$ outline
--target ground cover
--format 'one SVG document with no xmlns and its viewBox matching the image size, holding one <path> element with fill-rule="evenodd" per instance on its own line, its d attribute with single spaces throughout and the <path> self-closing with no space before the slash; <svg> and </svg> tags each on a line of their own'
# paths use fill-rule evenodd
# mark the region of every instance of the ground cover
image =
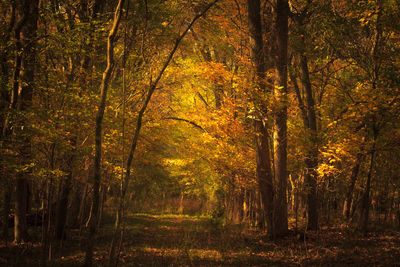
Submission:
<svg viewBox="0 0 400 267">
<path fill-rule="evenodd" d="M 120 266 L 400 266 L 400 233 L 392 230 L 379 230 L 372 232 L 366 237 L 346 227 L 338 225 L 334 227 L 322 229 L 316 232 L 300 232 L 296 235 L 293 231 L 286 237 L 273 241 L 267 238 L 263 232 L 240 225 L 225 225 L 224 221 L 207 217 L 176 215 L 166 215 L 134 214 L 127 217 L 125 227 L 125 239 L 119 259 Z M 7 266 L 36 266 L 40 264 L 41 252 L 40 243 L 32 242 L 17 246 L 11 243 L 5 244 L 4 239 L 0 248 L 0 264 Z M 49 266 L 79 266 L 83 263 L 84 255 L 83 251 L 84 239 L 77 230 L 70 233 L 68 240 L 64 241 L 61 248 L 59 243 L 54 244 L 52 260 Z M 105 266 L 108 262 L 108 250 L 112 234 L 112 225 L 111 220 L 99 232 L 96 248 L 95 259 L 96 266 Z"/>
</svg>

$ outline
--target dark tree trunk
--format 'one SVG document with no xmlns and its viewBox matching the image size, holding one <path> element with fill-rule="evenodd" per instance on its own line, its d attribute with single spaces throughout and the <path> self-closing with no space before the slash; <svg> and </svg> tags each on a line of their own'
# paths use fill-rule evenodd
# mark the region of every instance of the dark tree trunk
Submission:
<svg viewBox="0 0 400 267">
<path fill-rule="evenodd" d="M 72 173 L 69 173 L 63 184 L 59 200 L 57 204 L 56 218 L 55 233 L 55 237 L 59 240 L 63 239 L 65 236 L 65 232 L 64 232 L 67 219 L 68 209 L 68 199 L 71 188 Z"/>
<path fill-rule="evenodd" d="M 376 142 L 379 134 L 379 130 L 378 125 L 376 121 L 376 117 L 372 117 L 372 122 L 371 128 L 373 136 L 373 142 L 371 150 L 370 164 L 364 194 L 362 199 L 361 220 L 361 230 L 366 236 L 368 229 L 369 214 L 370 204 L 370 199 L 371 183 L 374 165 Z M 372 85 L 372 88 L 375 92 L 377 89 L 377 83 L 379 82 L 380 66 L 381 64 L 380 53 L 381 55 L 380 46 L 383 40 L 382 35 L 382 24 L 381 20 L 382 10 L 382 5 L 383 1 L 378 1 L 378 10 L 376 20 L 376 31 L 373 49 L 372 48 L 373 70 L 373 76 L 371 81 Z"/>
<path fill-rule="evenodd" d="M 8 43 L 11 37 L 16 19 L 16 0 L 10 0 L 10 19 L 6 29 L 3 33 L 1 42 L 5 49 L 0 52 L 0 123 L 3 123 L 5 118 L 3 116 L 6 112 L 8 105 L 10 101 L 10 96 L 8 88 L 9 78 L 10 80 L 10 74 L 12 73 L 10 64 L 8 63 L 11 52 L 11 47 Z M 2 133 L 4 124 L 0 125 L 0 133 Z"/>
<path fill-rule="evenodd" d="M 308 139 L 310 143 L 310 147 L 306 153 L 305 166 L 306 166 L 305 181 L 307 197 L 307 213 L 308 217 L 307 228 L 311 230 L 318 230 L 318 206 L 316 182 L 317 178 L 316 170 L 318 166 L 318 154 L 317 127 L 315 107 L 315 103 L 309 73 L 307 56 L 302 54 L 300 59 L 301 69 L 301 73 L 302 75 L 301 80 L 305 91 L 307 107 L 307 114 L 308 122 L 305 126 L 308 131 L 307 133 Z"/>
<path fill-rule="evenodd" d="M 271 168 L 271 163 L 269 151 L 269 145 L 268 132 L 264 120 L 265 114 L 261 114 L 259 118 L 254 121 L 256 145 L 257 179 L 267 225 L 267 231 L 270 236 L 274 236 L 273 209 L 274 205 L 273 201 L 274 196 L 273 185 L 273 180 Z M 260 11 L 260 0 L 248 0 L 248 11 L 250 35 L 250 40 L 252 55 L 252 59 L 255 69 L 255 87 L 264 93 L 270 93 L 265 84 L 266 60 L 264 53 L 264 49 Z M 261 107 L 262 110 L 266 110 L 266 107 Z"/>
<path fill-rule="evenodd" d="M 71 228 L 75 228 L 79 226 L 78 218 L 79 219 L 80 204 L 82 200 L 82 192 L 83 187 L 81 183 L 82 182 L 77 181 L 72 185 L 72 189 L 71 200 L 70 204 L 68 207 L 67 225 Z"/>
<path fill-rule="evenodd" d="M 318 166 L 318 133 L 316 116 L 315 103 L 312 86 L 310 78 L 308 63 L 308 58 L 304 51 L 300 51 L 300 68 L 302 89 L 304 90 L 305 98 L 305 102 L 302 97 L 296 78 L 291 72 L 290 76 L 293 83 L 298 101 L 298 105 L 302 113 L 303 124 L 306 131 L 306 135 L 309 146 L 305 152 L 305 177 L 304 177 L 307 207 L 307 215 L 308 217 L 307 228 L 311 230 L 318 230 L 318 211 L 317 188 L 317 174 L 316 170 Z M 302 33 L 302 37 L 301 41 L 302 47 L 306 47 L 306 35 L 304 21 L 306 15 L 304 12 L 301 16 L 297 17 L 296 21 Z"/>
<path fill-rule="evenodd" d="M 27 15 L 23 8 L 19 7 L 23 13 L 16 26 L 14 30 L 15 38 L 15 58 L 13 76 L 12 88 L 10 100 L 10 104 L 4 118 L 2 127 L 2 131 L 3 139 L 11 133 L 9 125 L 11 119 L 10 117 L 17 107 L 18 96 L 18 92 L 20 81 L 20 77 L 22 61 L 22 51 L 21 30 L 25 25 L 27 21 Z M 8 98 L 8 89 L 6 88 L 8 80 L 8 72 L 6 77 L 3 74 L 3 78 L 4 91 L 6 91 L 1 94 L 6 98 Z M 17 7 L 15 0 L 13 4 L 14 17 L 16 16 L 15 11 Z M 7 57 L 4 53 L 4 59 Z M 6 51 L 3 52 L 6 53 Z M 3 63 L 6 64 L 6 62 Z"/>
<path fill-rule="evenodd" d="M 365 190 L 362 201 L 362 206 L 361 217 L 362 215 L 361 222 L 361 229 L 364 234 L 366 234 L 368 230 L 369 213 L 370 205 L 370 200 L 371 182 L 373 166 L 375 152 L 373 151 L 371 154 L 370 165 L 366 183 Z"/>
<path fill-rule="evenodd" d="M 276 15 L 276 22 L 275 26 L 277 37 L 277 58 L 276 62 L 277 78 L 276 85 L 274 89 L 274 94 L 278 105 L 275 110 L 274 115 L 274 158 L 275 184 L 274 213 L 275 235 L 283 235 L 288 232 L 287 197 L 287 111 L 287 61 L 288 39 L 288 18 L 289 6 L 287 0 L 277 0 Z"/>
<path fill-rule="evenodd" d="M 375 153 L 376 153 L 375 149 L 377 136 L 378 134 L 374 124 L 374 138 L 371 153 L 369 168 L 365 189 L 362 199 L 361 214 L 361 231 L 366 235 L 368 231 L 369 212 L 370 208 L 370 199 L 371 183 L 374 166 Z"/>
<path fill-rule="evenodd" d="M 257 134 L 256 139 L 256 149 L 257 175 L 258 185 L 260 192 L 261 200 L 263 207 L 265 217 L 267 226 L 267 232 L 270 236 L 274 236 L 273 217 L 273 209 L 274 205 L 273 200 L 274 195 L 272 177 L 270 157 L 269 150 L 269 146 L 267 129 L 262 121 L 255 121 L 255 130 Z"/>
<path fill-rule="evenodd" d="M 83 190 L 81 191 L 81 195 L 78 215 L 77 220 L 78 224 L 80 227 L 81 230 L 85 220 L 86 220 L 88 208 L 90 208 L 87 202 L 89 202 L 88 199 L 90 199 L 89 192 L 90 194 L 90 189 L 88 184 L 85 184 Z"/>
<path fill-rule="evenodd" d="M 73 167 L 76 142 L 76 137 L 71 140 L 71 146 L 74 148 L 70 152 L 69 158 L 66 163 L 68 169 L 67 172 L 68 173 L 63 182 L 61 187 L 61 191 L 59 200 L 57 204 L 56 219 L 55 232 L 55 236 L 59 241 L 65 237 L 65 228 L 68 216 L 68 201 L 71 189 L 73 177 Z"/>
<path fill-rule="evenodd" d="M 30 109 L 32 105 L 32 100 L 34 84 L 34 74 L 36 62 L 36 53 L 35 49 L 38 12 L 38 0 L 25 0 L 22 7 L 24 11 L 23 13 L 26 21 L 21 30 L 22 34 L 22 44 L 23 50 L 22 69 L 23 71 L 21 76 L 22 84 L 17 107 L 20 111 L 26 111 Z M 26 215 L 28 207 L 27 203 L 29 190 L 28 177 L 30 172 L 28 167 L 28 171 L 17 174 L 16 189 L 15 222 L 14 231 L 16 244 L 17 243 L 24 241 L 28 238 Z M 31 164 L 31 137 L 27 130 L 29 125 L 27 119 L 20 116 L 18 123 L 18 129 L 16 133 L 18 137 L 21 141 L 20 154 L 23 164 Z"/>
<path fill-rule="evenodd" d="M 350 220 L 350 213 L 351 205 L 353 198 L 353 193 L 355 185 L 358 175 L 361 163 L 363 158 L 363 154 L 359 153 L 360 154 L 357 154 L 355 165 L 353 166 L 350 178 L 350 183 L 347 190 L 345 197 L 344 205 L 343 210 L 343 215 L 346 220 Z"/>
<path fill-rule="evenodd" d="M 16 243 L 27 241 L 29 236 L 27 230 L 28 229 L 27 224 L 27 220 L 26 216 L 27 206 L 28 184 L 27 180 L 25 176 L 27 174 L 21 174 L 21 176 L 17 178 L 16 185 L 16 198 L 15 205 L 14 228 L 14 239 Z"/>
<path fill-rule="evenodd" d="M 3 237 L 6 241 L 8 239 L 9 233 L 8 229 L 9 227 L 9 217 L 11 206 L 11 197 L 12 187 L 8 184 L 4 186 L 4 193 L 3 191 L 4 196 L 3 201 L 4 201 L 3 206 L 4 207 L 3 212 Z"/>
<path fill-rule="evenodd" d="M 215 106 L 217 110 L 221 109 L 223 97 L 223 87 L 218 85 L 213 89 L 215 101 Z"/>
<path fill-rule="evenodd" d="M 100 101 L 96 117 L 95 140 L 94 174 L 93 191 L 93 199 L 92 216 L 89 225 L 89 230 L 87 242 L 85 261 L 85 266 L 92 266 L 93 249 L 97 227 L 97 223 L 99 210 L 99 194 L 101 179 L 101 161 L 102 139 L 102 125 L 104 113 L 106 105 L 107 93 L 109 83 L 114 63 L 114 46 L 124 4 L 125 0 L 119 0 L 117 7 L 115 11 L 113 24 L 108 36 L 107 53 L 107 66 L 103 74 L 102 82 L 100 88 Z"/>
</svg>

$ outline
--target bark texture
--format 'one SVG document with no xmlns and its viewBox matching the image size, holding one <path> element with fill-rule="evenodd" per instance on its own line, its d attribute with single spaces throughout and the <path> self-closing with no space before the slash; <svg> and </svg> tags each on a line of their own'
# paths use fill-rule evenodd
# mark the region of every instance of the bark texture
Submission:
<svg viewBox="0 0 400 267">
<path fill-rule="evenodd" d="M 269 145 L 268 132 L 264 120 L 264 114 L 260 114 L 260 118 L 255 119 L 254 123 L 256 138 L 256 150 L 257 172 L 257 179 L 267 225 L 267 231 L 270 236 L 274 236 L 273 210 L 274 202 L 273 180 L 271 168 L 271 163 L 269 151 Z M 266 60 L 264 49 L 260 10 L 260 0 L 248 0 L 248 12 L 250 36 L 250 41 L 252 56 L 252 60 L 255 70 L 255 91 L 259 90 L 261 92 L 268 95 L 270 92 L 265 84 Z M 267 110 L 265 106 L 260 105 L 260 109 L 263 111 Z"/>
</svg>

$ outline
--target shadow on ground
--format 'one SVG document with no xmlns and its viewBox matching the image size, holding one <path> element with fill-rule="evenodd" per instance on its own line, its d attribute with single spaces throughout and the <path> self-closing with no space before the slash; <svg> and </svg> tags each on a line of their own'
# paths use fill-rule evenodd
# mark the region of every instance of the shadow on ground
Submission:
<svg viewBox="0 0 400 267">
<path fill-rule="evenodd" d="M 274 241 L 268 240 L 261 232 L 238 225 L 223 225 L 222 221 L 201 217 L 174 215 L 159 215 L 137 214 L 126 218 L 125 237 L 119 261 L 120 266 L 364 266 L 400 266 L 400 233 L 391 231 L 372 233 L 366 238 L 340 227 L 305 233 L 305 238 L 299 239 L 296 235 L 291 234 L 284 238 Z M 20 246 L 9 245 L 0 247 L 0 265 L 9 266 L 38 266 L 41 254 L 40 243 L 31 243 Z M 81 266 L 84 258 L 83 250 L 84 244 L 81 237 L 75 234 L 63 244 L 62 249 L 55 246 L 53 259 L 47 266 Z M 99 233 L 95 256 L 95 266 L 107 266 L 108 252 L 111 239 L 112 223 L 105 226 Z"/>
</svg>

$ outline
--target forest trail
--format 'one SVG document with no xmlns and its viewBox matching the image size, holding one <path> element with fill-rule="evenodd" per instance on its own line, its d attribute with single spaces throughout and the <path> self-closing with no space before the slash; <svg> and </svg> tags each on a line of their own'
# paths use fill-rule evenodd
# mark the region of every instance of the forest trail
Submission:
<svg viewBox="0 0 400 267">
<path fill-rule="evenodd" d="M 146 0 L 2 0 L 0 6 L 0 266 L 13 266 L 364 266 L 400 266 L 400 19 L 400 1 L 288 0 L 176 0 L 172 1 Z M 253 224 L 265 227 L 265 231 L 254 229 Z M 271 241 L 265 234 L 274 237 L 284 237 Z M 114 263 L 116 243 L 119 255 Z M 313 231 L 296 233 L 299 228 Z"/>
<path fill-rule="evenodd" d="M 162 215 L 137 214 L 127 217 L 126 224 L 125 240 L 120 259 L 121 266 L 311 266 L 397 266 L 400 261 L 400 232 L 381 232 L 371 233 L 369 237 L 365 238 L 358 234 L 344 229 L 330 229 L 307 233 L 305 240 L 292 235 L 277 241 L 269 241 L 261 231 L 250 230 L 246 227 L 238 225 L 223 225 L 223 221 L 206 217 L 202 217 L 182 215 Z M 106 247 L 98 248 L 96 258 L 98 265 L 106 265 L 108 241 Z M 105 230 L 103 240 L 109 240 L 109 231 Z M 63 259 L 68 261 L 68 257 Z"/>
<path fill-rule="evenodd" d="M 225 225 L 222 220 L 205 217 L 182 215 L 165 215 L 136 214 L 126 217 L 125 237 L 123 246 L 119 260 L 120 266 L 311 266 L 398 266 L 400 259 L 400 232 L 383 231 L 371 233 L 369 237 L 365 238 L 353 231 L 336 228 L 307 233 L 305 239 L 300 239 L 292 234 L 276 241 L 269 241 L 262 232 L 238 225 Z M 0 247 L 0 265 L 11 266 L 38 266 L 40 255 L 40 245 L 31 243 L 26 245 L 29 249 L 22 246 Z M 72 233 L 70 237 L 64 244 L 63 249 L 56 248 L 50 266 L 82 266 L 84 255 L 79 247 L 83 244 L 76 234 Z M 108 261 L 108 253 L 112 232 L 112 219 L 108 221 L 99 234 L 94 258 L 96 266 L 106 266 Z"/>
</svg>

